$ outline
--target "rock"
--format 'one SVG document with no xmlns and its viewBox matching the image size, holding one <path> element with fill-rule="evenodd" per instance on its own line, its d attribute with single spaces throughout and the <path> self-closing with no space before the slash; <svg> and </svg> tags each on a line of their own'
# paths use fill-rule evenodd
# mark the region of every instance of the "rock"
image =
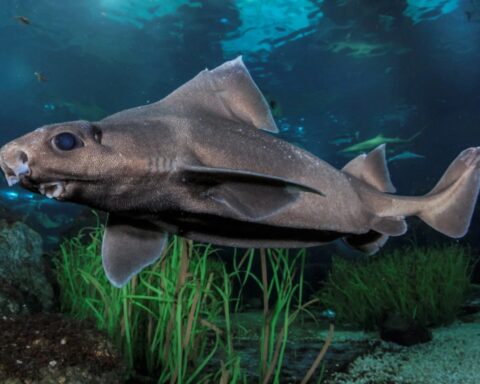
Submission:
<svg viewBox="0 0 480 384">
<path fill-rule="evenodd" d="M 26 303 L 26 301 L 22 293 L 20 292 L 6 280 L 0 280 L 0 315 L 6 315 L 27 313 L 29 312 Z"/>
<path fill-rule="evenodd" d="M 0 315 L 6 315 L 30 313 L 49 310 L 53 304 L 54 293 L 51 285 L 46 276 L 46 270 L 42 256 L 42 240 L 40 235 L 22 222 L 9 223 L 5 220 L 0 220 Z"/>
<path fill-rule="evenodd" d="M 58 314 L 35 314 L 33 315 L 18 315 L 10 317 L 4 317 L 0 319 L 0 376 L 0 382 L 7 384 L 23 384 L 27 383 L 44 384 L 56 384 L 60 383 L 77 384 L 89 383 L 94 384 L 116 384 L 125 382 L 125 367 L 120 356 L 103 334 L 96 330 L 93 325 L 66 318 Z"/>
<path fill-rule="evenodd" d="M 389 314 L 381 326 L 380 332 L 380 336 L 382 340 L 391 342 L 405 346 L 410 346 L 421 343 L 425 343 L 432 340 L 432 334 L 429 329 L 421 325 L 416 321 L 397 314 Z"/>
<path fill-rule="evenodd" d="M 461 309 L 461 314 L 464 315 L 472 315 L 477 313 L 480 312 L 480 286 L 478 285 L 473 285 L 472 283 L 471 287 L 471 291 Z"/>
</svg>

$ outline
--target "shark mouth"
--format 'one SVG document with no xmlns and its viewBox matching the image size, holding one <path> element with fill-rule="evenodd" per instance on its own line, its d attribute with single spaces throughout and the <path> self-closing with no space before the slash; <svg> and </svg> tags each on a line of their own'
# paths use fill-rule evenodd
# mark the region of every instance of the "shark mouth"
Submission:
<svg viewBox="0 0 480 384">
<path fill-rule="evenodd" d="M 65 192 L 65 182 L 60 182 L 59 181 L 55 182 L 41 183 L 38 188 L 38 189 L 40 193 L 48 198 L 55 199 L 62 199 L 63 195 Z"/>
<path fill-rule="evenodd" d="M 7 164 L 2 164 L 2 169 L 4 172 L 7 183 L 10 187 L 20 183 L 28 189 L 34 190 L 38 190 L 38 192 L 48 198 L 61 200 L 64 196 L 66 189 L 66 182 L 62 181 L 46 182 L 38 184 L 35 184 L 31 178 L 31 171 L 27 163 L 23 163 L 11 168 L 5 165 Z"/>
</svg>

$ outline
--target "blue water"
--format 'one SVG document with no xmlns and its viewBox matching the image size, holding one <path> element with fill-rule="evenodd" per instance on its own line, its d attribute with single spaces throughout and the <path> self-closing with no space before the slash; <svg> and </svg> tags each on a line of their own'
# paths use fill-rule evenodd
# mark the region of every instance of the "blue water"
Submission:
<svg viewBox="0 0 480 384">
<path fill-rule="evenodd" d="M 387 137 L 407 138 L 421 132 L 412 142 L 388 146 L 392 179 L 401 194 L 416 194 L 428 192 L 453 158 L 464 148 L 480 145 L 480 2 L 476 0 L 409 0 L 405 1 L 315 0 L 214 0 L 210 1 L 162 0 L 1 0 L 0 8 L 0 145 L 43 124 L 77 119 L 96 120 L 122 109 L 157 101 L 206 67 L 212 68 L 241 54 L 254 79 L 273 105 L 281 137 L 305 148 L 339 168 L 350 158 L 338 152 L 350 144 L 382 134 Z M 476 212 L 470 233 L 463 241 L 474 244 L 479 226 L 479 216 Z M 15 197 L 2 194 L 0 200 L 4 206 L 10 204 Z M 58 204 L 55 210 L 68 212 L 73 208 Z M 30 24 L 22 23 L 17 16 L 27 17 Z"/>
</svg>

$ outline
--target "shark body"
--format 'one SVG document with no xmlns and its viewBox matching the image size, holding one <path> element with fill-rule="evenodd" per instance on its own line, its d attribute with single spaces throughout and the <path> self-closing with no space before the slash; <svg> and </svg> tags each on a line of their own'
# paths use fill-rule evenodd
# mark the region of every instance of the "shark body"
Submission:
<svg viewBox="0 0 480 384">
<path fill-rule="evenodd" d="M 458 156 L 432 191 L 424 197 L 396 196 L 386 166 L 384 145 L 353 159 L 340 171 L 310 153 L 268 133 L 278 131 L 268 106 L 239 57 L 212 70 L 204 70 L 194 78 L 157 103 L 122 111 L 97 122 L 77 121 L 44 126 L 9 143 L 0 149 L 0 165 L 10 186 L 19 182 L 23 187 L 56 199 L 80 203 L 109 213 L 102 248 L 102 257 L 106 275 L 115 286 L 122 286 L 136 273 L 156 260 L 162 253 L 169 232 L 191 239 L 220 245 L 244 247 L 298 247 L 318 245 L 341 238 L 352 247 L 367 253 L 375 253 L 392 236 L 402 235 L 407 229 L 405 217 L 415 215 L 446 235 L 458 238 L 466 233 L 478 194 L 480 173 L 480 148 L 468 148 Z"/>
</svg>

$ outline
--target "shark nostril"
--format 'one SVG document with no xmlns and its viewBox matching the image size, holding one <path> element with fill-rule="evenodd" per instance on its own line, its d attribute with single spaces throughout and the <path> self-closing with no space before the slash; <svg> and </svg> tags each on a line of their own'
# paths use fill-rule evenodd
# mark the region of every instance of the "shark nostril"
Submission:
<svg viewBox="0 0 480 384">
<path fill-rule="evenodd" d="M 23 163 L 27 163 L 28 161 L 28 157 L 26 153 L 22 151 L 19 151 L 18 155 L 17 155 L 19 160 Z"/>
<path fill-rule="evenodd" d="M 28 157 L 27 155 L 24 151 L 20 150 L 15 154 L 16 162 L 16 163 L 14 167 L 12 167 L 14 174 L 18 177 L 22 176 L 23 175 L 29 175 L 30 173 L 30 169 L 28 163 Z"/>
<path fill-rule="evenodd" d="M 7 146 L 7 150 L 2 149 L 2 153 L 0 156 L 0 167 L 4 173 L 8 184 L 10 186 L 17 184 L 22 176 L 27 176 L 31 175 L 31 171 L 28 162 L 28 156 L 24 151 L 20 150 L 8 150 L 9 149 Z"/>
</svg>

